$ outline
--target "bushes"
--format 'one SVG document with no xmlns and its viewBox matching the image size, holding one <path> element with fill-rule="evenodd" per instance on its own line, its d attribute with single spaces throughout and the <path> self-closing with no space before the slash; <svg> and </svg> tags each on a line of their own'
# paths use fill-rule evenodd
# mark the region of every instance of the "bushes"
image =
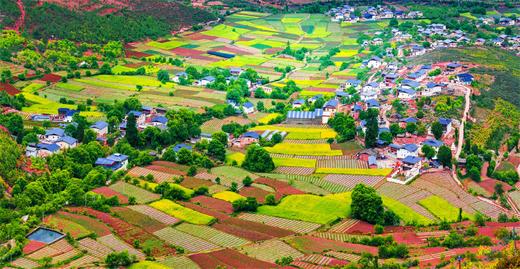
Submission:
<svg viewBox="0 0 520 269">
<path fill-rule="evenodd" d="M 268 172 L 272 171 L 275 167 L 274 163 L 271 157 L 267 151 L 263 148 L 255 145 L 253 145 L 248 148 L 245 159 L 242 165 L 242 167 L 248 170 L 255 172 Z"/>
<path fill-rule="evenodd" d="M 355 218 L 366 221 L 370 223 L 375 224 L 394 225 L 399 224 L 400 220 L 397 214 L 389 210 L 385 211 L 382 198 L 380 197 L 372 187 L 368 187 L 362 184 L 357 184 L 352 193 L 352 201 L 351 205 L 352 217 Z"/>
<path fill-rule="evenodd" d="M 248 197 L 245 199 L 241 199 L 235 200 L 232 204 L 234 211 L 237 212 L 245 211 L 254 212 L 256 211 L 258 207 L 258 203 L 255 197 Z"/>
<path fill-rule="evenodd" d="M 136 259 L 135 255 L 129 255 L 127 250 L 122 252 L 114 252 L 107 255 L 105 259 L 106 266 L 109 268 L 113 268 L 126 267 L 130 265 L 135 262 L 136 262 L 137 259 Z"/>
<path fill-rule="evenodd" d="M 383 245 L 378 247 L 378 254 L 380 258 L 406 258 L 410 252 L 405 244 L 398 244 L 394 243 L 394 244 L 387 245 Z"/>
</svg>

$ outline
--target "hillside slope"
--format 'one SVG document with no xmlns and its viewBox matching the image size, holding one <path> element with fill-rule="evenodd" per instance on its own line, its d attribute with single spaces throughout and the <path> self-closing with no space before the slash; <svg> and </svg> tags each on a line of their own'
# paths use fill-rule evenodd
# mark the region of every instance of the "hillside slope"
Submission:
<svg viewBox="0 0 520 269">
<path fill-rule="evenodd" d="M 49 39 L 56 38 L 63 38 L 80 41 L 100 43 L 115 40 L 133 41 L 145 38 L 156 38 L 185 27 L 217 19 L 215 15 L 207 11 L 184 5 L 178 2 L 169 2 L 158 0 L 80 0 L 76 1 L 54 0 L 24 0 L 25 8 L 27 13 L 24 29 L 30 34 L 37 38 Z M 17 14 L 9 14 L 9 19 Z M 10 11 L 5 11 L 10 13 L 15 11 Z"/>
</svg>

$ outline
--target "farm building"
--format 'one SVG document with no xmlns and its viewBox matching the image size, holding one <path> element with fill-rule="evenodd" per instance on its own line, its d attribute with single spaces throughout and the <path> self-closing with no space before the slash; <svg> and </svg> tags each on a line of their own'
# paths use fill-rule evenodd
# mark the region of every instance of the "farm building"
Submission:
<svg viewBox="0 0 520 269">
<path fill-rule="evenodd" d="M 322 124 L 323 110 L 321 109 L 316 109 L 313 111 L 289 111 L 287 115 L 286 123 L 289 124 L 303 124 L 301 125 L 310 124 Z"/>
<path fill-rule="evenodd" d="M 96 136 L 100 137 L 105 136 L 108 132 L 108 123 L 107 123 L 103 121 L 98 121 L 89 127 L 98 135 Z"/>
<path fill-rule="evenodd" d="M 98 158 L 95 163 L 96 166 L 101 166 L 108 169 L 115 171 L 119 170 L 123 170 L 127 168 L 128 162 L 128 156 L 122 154 L 116 153 L 104 158 Z"/>
</svg>

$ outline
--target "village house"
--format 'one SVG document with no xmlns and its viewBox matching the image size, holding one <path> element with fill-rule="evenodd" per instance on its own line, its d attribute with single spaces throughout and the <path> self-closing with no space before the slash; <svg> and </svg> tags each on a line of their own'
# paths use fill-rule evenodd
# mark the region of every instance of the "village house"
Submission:
<svg viewBox="0 0 520 269">
<path fill-rule="evenodd" d="M 420 169 L 420 168 L 422 164 L 422 158 L 415 156 L 407 156 L 402 160 L 403 166 L 403 170 L 405 170 Z"/>
<path fill-rule="evenodd" d="M 416 97 L 416 91 L 412 89 L 406 88 L 399 88 L 397 89 L 398 93 L 398 97 L 399 99 L 408 100 L 415 99 Z"/>
<path fill-rule="evenodd" d="M 196 82 L 196 85 L 199 86 L 207 86 L 207 85 L 212 83 L 216 81 L 215 77 L 211 76 L 207 76 L 203 78 L 202 78 Z"/>
<path fill-rule="evenodd" d="M 128 165 L 128 156 L 122 154 L 116 153 L 104 158 L 98 158 L 95 163 L 96 166 L 100 166 L 113 171 L 123 170 L 127 170 L 126 169 Z"/>
<path fill-rule="evenodd" d="M 233 67 L 229 69 L 231 75 L 234 76 L 240 76 L 242 74 L 243 70 L 242 68 L 237 67 Z"/>
<path fill-rule="evenodd" d="M 180 72 L 176 73 L 174 77 L 171 80 L 176 83 L 179 83 L 182 77 L 182 79 L 188 79 L 188 74 L 185 72 Z"/>
<path fill-rule="evenodd" d="M 243 134 L 235 141 L 234 141 L 233 145 L 242 148 L 254 143 L 258 143 L 260 138 L 259 134 L 255 132 L 250 131 Z"/>
<path fill-rule="evenodd" d="M 396 155 L 398 159 L 403 159 L 409 156 L 413 156 L 417 157 L 418 155 L 419 147 L 415 144 L 404 144 L 406 145 L 402 145 L 397 151 L 397 153 Z"/>
<path fill-rule="evenodd" d="M 374 109 L 379 109 L 380 107 L 380 105 L 378 101 L 374 99 L 370 99 L 366 101 L 367 109 L 373 108 Z"/>
<path fill-rule="evenodd" d="M 59 128 L 53 128 L 46 131 L 44 135 L 45 140 L 51 143 L 55 142 L 65 135 L 65 131 L 63 129 Z"/>
<path fill-rule="evenodd" d="M 442 118 L 442 117 L 438 119 L 438 122 L 443 126 L 444 132 L 445 133 L 450 133 L 452 129 L 452 120 L 447 118 Z"/>
<path fill-rule="evenodd" d="M 443 84 L 441 84 L 432 82 L 428 82 L 426 85 L 426 87 L 421 91 L 421 95 L 424 96 L 434 96 L 439 95 L 444 87 L 447 87 Z"/>
<path fill-rule="evenodd" d="M 377 99 L 378 95 L 376 91 L 364 91 L 360 93 L 360 98 L 361 100 L 366 102 L 368 100 L 373 99 Z"/>
<path fill-rule="evenodd" d="M 40 143 L 36 145 L 37 151 L 36 155 L 37 157 L 41 157 L 43 158 L 59 152 L 61 148 L 60 147 L 60 146 L 54 143 L 52 144 L 42 143 Z"/>
<path fill-rule="evenodd" d="M 305 100 L 301 99 L 298 99 L 292 102 L 292 108 L 298 108 L 302 107 L 305 103 Z"/>
<path fill-rule="evenodd" d="M 318 95 L 313 96 L 308 99 L 307 101 L 311 104 L 313 104 L 318 100 L 323 98 L 323 95 L 322 94 L 318 94 Z"/>
<path fill-rule="evenodd" d="M 431 147 L 437 152 L 438 152 L 439 148 L 444 144 L 443 142 L 435 139 L 428 139 L 424 141 L 423 141 L 422 145 L 427 145 Z"/>
<path fill-rule="evenodd" d="M 74 138 L 70 136 L 64 136 L 62 137 L 56 141 L 56 143 L 62 150 L 76 147 L 78 143 L 77 139 Z"/>
<path fill-rule="evenodd" d="M 242 107 L 245 114 L 250 114 L 255 112 L 255 108 L 254 104 L 250 102 L 247 102 L 243 104 Z"/>
<path fill-rule="evenodd" d="M 322 123 L 325 124 L 327 123 L 329 119 L 333 117 L 337 111 L 339 106 L 339 101 L 335 99 L 332 99 L 328 101 L 323 105 L 323 110 Z"/>
<path fill-rule="evenodd" d="M 136 125 L 139 126 L 143 126 L 145 124 L 146 118 L 145 114 L 139 111 L 130 111 L 129 113 L 128 111 L 127 117 L 134 116 L 136 120 Z"/>
<path fill-rule="evenodd" d="M 166 117 L 161 115 L 158 115 L 151 118 L 150 123 L 151 126 L 157 127 L 161 129 L 166 129 L 168 121 L 168 117 L 167 119 Z"/>
<path fill-rule="evenodd" d="M 380 83 L 374 81 L 372 82 L 371 82 L 367 84 L 363 87 L 363 91 L 371 91 L 378 92 L 380 89 Z"/>
<path fill-rule="evenodd" d="M 97 137 L 103 137 L 107 135 L 108 133 L 108 123 L 107 123 L 103 121 L 98 121 L 96 122 L 89 127 L 97 134 Z"/>
<path fill-rule="evenodd" d="M 461 84 L 466 85 L 470 85 L 474 79 L 473 75 L 472 75 L 468 73 L 463 73 L 461 74 L 457 74 L 456 77 L 456 81 Z"/>
<path fill-rule="evenodd" d="M 377 57 L 378 56 L 373 56 L 373 57 L 369 59 L 366 63 L 366 66 L 369 68 L 374 69 L 378 68 L 382 65 L 382 61 L 381 58 Z"/>
<path fill-rule="evenodd" d="M 181 144 L 178 144 L 173 147 L 173 151 L 177 153 L 182 149 L 185 149 L 189 151 L 192 151 L 192 146 L 190 145 L 188 145 L 184 143 L 179 143 Z"/>
<path fill-rule="evenodd" d="M 361 85 L 362 81 L 361 80 L 353 79 L 348 79 L 345 83 L 345 84 L 344 88 L 347 89 L 351 87 L 353 87 L 358 90 L 361 88 Z"/>
</svg>

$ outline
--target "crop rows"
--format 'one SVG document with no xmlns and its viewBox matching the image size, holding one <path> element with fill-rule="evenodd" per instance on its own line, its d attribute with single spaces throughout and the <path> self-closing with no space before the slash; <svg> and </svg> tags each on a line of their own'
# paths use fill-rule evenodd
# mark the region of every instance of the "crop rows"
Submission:
<svg viewBox="0 0 520 269">
<path fill-rule="evenodd" d="M 301 221 L 296 220 L 292 220 L 264 215 L 244 213 L 239 216 L 239 218 L 255 222 L 264 223 L 264 224 L 280 228 L 293 231 L 299 233 L 307 233 L 318 229 L 321 225 L 319 224 Z"/>
<path fill-rule="evenodd" d="M 346 232 L 355 225 L 359 222 L 359 220 L 353 219 L 346 219 L 336 224 L 329 230 L 330 232 L 339 233 L 344 233 Z"/>
<path fill-rule="evenodd" d="M 325 139 L 306 140 L 286 139 L 282 142 L 290 144 L 322 144 L 327 143 L 327 140 Z"/>
<path fill-rule="evenodd" d="M 349 264 L 347 262 L 338 260 L 334 258 L 329 257 L 318 254 L 310 254 L 305 256 L 298 259 L 298 261 L 314 264 L 322 266 L 337 266 Z"/>
<path fill-rule="evenodd" d="M 149 206 L 145 205 L 133 205 L 131 206 L 127 206 L 131 209 L 142 214 L 147 215 L 147 216 L 160 222 L 167 225 L 172 225 L 177 223 L 181 220 L 179 220 L 163 212 Z"/>
<path fill-rule="evenodd" d="M 182 247 L 188 251 L 193 252 L 206 251 L 212 249 L 218 248 L 218 246 L 202 239 L 186 233 L 180 231 L 170 227 L 167 227 L 154 233 L 158 237 L 172 245 L 178 246 Z"/>
<path fill-rule="evenodd" d="M 204 196 L 198 196 L 193 198 L 190 200 L 193 204 L 194 203 L 198 204 L 204 207 L 219 211 L 227 214 L 231 214 L 234 212 L 231 203 L 218 199 L 212 197 Z"/>
<path fill-rule="evenodd" d="M 71 249 L 73 250 L 68 251 L 56 256 L 52 257 L 52 261 L 55 263 L 64 262 L 62 261 L 68 260 L 81 253 L 77 250 L 75 249 Z"/>
<path fill-rule="evenodd" d="M 324 177 L 324 180 L 347 187 L 349 190 L 354 188 L 357 184 L 362 184 L 373 187 L 383 180 L 384 180 L 384 177 L 378 176 L 351 175 L 341 175 L 331 174 Z"/>
<path fill-rule="evenodd" d="M 224 247 L 232 248 L 247 244 L 249 241 L 243 239 L 220 231 L 210 227 L 193 225 L 193 224 L 184 223 L 175 227 L 176 229 L 181 231 L 203 239 L 214 244 Z"/>
<path fill-rule="evenodd" d="M 299 261 L 295 261 L 290 264 L 299 268 L 306 269 L 320 269 L 325 267 L 319 265 L 315 265 L 310 263 Z"/>
<path fill-rule="evenodd" d="M 23 257 L 21 257 L 10 263 L 13 265 L 17 267 L 29 269 L 35 268 L 41 266 L 36 262 L 31 260 Z"/>
<path fill-rule="evenodd" d="M 150 174 L 153 175 L 155 181 L 159 183 L 166 182 L 170 182 L 175 175 L 168 173 L 163 172 L 142 167 L 135 167 L 128 171 L 128 175 L 135 177 L 145 177 Z"/>
<path fill-rule="evenodd" d="M 124 251 L 128 251 L 129 254 L 135 255 L 140 259 L 144 259 L 145 255 L 131 246 L 112 235 L 113 234 L 109 235 L 98 238 L 98 241 L 107 246 L 108 246 L 118 252 Z"/>
<path fill-rule="evenodd" d="M 354 240 L 358 240 L 364 238 L 369 238 L 369 236 L 368 236 L 353 234 L 339 233 L 325 232 L 321 232 L 313 234 L 313 236 L 342 242 L 351 242 Z"/>
<path fill-rule="evenodd" d="M 91 265 L 97 262 L 99 262 L 99 258 L 88 255 L 85 255 L 85 256 L 73 261 L 65 266 L 60 268 L 78 268 L 93 267 L 89 265 Z"/>
<path fill-rule="evenodd" d="M 310 183 L 320 187 L 323 189 L 328 191 L 332 193 L 336 193 L 349 191 L 349 188 L 345 186 L 327 181 L 319 177 L 311 176 L 310 176 L 288 175 L 288 179 L 291 179 Z"/>
<path fill-rule="evenodd" d="M 135 197 L 138 204 L 139 203 L 147 203 L 156 200 L 160 198 L 160 195 L 153 193 L 136 186 L 120 181 L 110 186 L 110 188 L 126 196 L 131 197 Z"/>
<path fill-rule="evenodd" d="M 104 245 L 93 239 L 89 238 L 85 238 L 78 241 L 79 243 L 79 248 L 86 251 L 92 255 L 99 258 L 103 258 L 107 255 L 113 252 L 114 251 L 110 248 Z"/>
<path fill-rule="evenodd" d="M 269 240 L 260 243 L 249 245 L 242 247 L 242 252 L 244 252 L 248 255 L 260 260 L 270 262 L 274 262 L 280 258 L 289 256 L 295 259 L 303 256 L 303 254 L 298 251 L 287 244 L 279 240 Z"/>
<path fill-rule="evenodd" d="M 367 169 L 368 167 L 367 163 L 354 159 L 321 159 L 323 160 L 318 160 L 317 165 L 318 168 L 358 168 Z"/>
<path fill-rule="evenodd" d="M 346 253 L 335 251 L 328 251 L 324 253 L 325 255 L 333 257 L 338 259 L 345 260 L 352 262 L 356 262 L 360 260 L 361 258 L 361 256 L 353 254 Z"/>
<path fill-rule="evenodd" d="M 174 268 L 193 269 L 200 269 L 198 268 L 200 267 L 187 257 L 185 256 L 169 256 L 169 257 L 159 262 L 160 263 L 170 268 Z"/>
<path fill-rule="evenodd" d="M 351 158 L 352 157 L 341 155 L 332 156 L 328 155 L 298 155 L 292 154 L 274 153 L 270 153 L 271 158 L 290 158 L 305 159 L 326 160 L 350 160 Z"/>
<path fill-rule="evenodd" d="M 285 174 L 304 175 L 311 175 L 314 171 L 316 169 L 312 168 L 302 167 L 294 167 L 283 166 L 276 168 L 275 172 L 278 173 Z"/>
</svg>

